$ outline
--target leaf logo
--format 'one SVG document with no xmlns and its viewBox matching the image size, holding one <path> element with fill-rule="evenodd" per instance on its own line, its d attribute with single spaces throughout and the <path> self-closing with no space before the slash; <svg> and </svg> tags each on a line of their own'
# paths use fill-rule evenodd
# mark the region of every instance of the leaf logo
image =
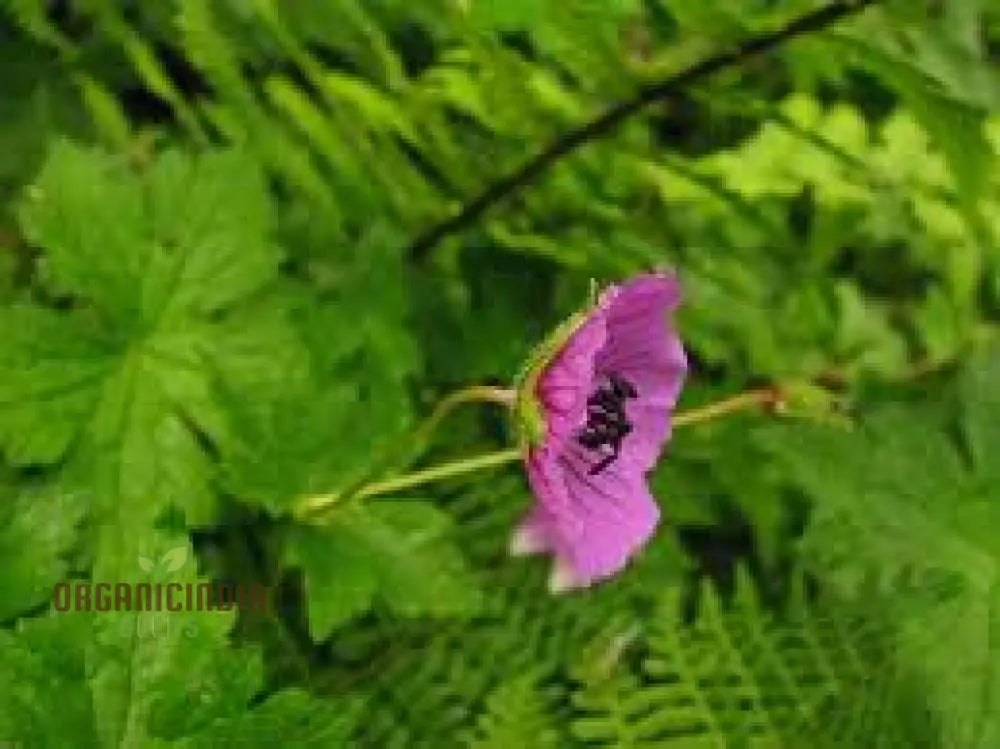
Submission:
<svg viewBox="0 0 1000 749">
<path fill-rule="evenodd" d="M 174 572 L 180 569 L 187 561 L 187 547 L 181 546 L 166 551 L 158 563 L 147 557 L 139 555 L 138 560 L 139 567 L 146 572 L 151 572 L 158 567 L 167 572 Z"/>
</svg>

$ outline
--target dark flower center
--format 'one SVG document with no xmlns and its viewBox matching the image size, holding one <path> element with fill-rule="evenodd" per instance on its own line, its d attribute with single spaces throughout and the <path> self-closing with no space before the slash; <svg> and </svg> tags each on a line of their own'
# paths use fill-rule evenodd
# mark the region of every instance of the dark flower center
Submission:
<svg viewBox="0 0 1000 749">
<path fill-rule="evenodd" d="M 636 398 L 638 394 L 635 388 L 629 381 L 617 374 L 612 373 L 607 376 L 607 382 L 601 385 L 587 399 L 587 423 L 576 436 L 577 442 L 584 447 L 601 455 L 600 460 L 587 471 L 591 475 L 598 474 L 618 458 L 623 440 L 633 429 L 626 416 L 625 405 L 626 400 Z"/>
</svg>

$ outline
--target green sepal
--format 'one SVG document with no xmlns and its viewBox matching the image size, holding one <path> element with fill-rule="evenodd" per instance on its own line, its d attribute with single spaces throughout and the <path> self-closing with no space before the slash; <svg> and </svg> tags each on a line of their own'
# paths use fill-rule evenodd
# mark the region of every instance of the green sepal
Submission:
<svg viewBox="0 0 1000 749">
<path fill-rule="evenodd" d="M 587 308 L 576 313 L 561 323 L 537 346 L 532 350 L 521 370 L 515 378 L 514 384 L 517 394 L 513 410 L 514 426 L 519 446 L 524 450 L 541 444 L 544 440 L 546 429 L 545 415 L 536 393 L 538 381 L 541 375 L 570 338 L 585 321 L 597 303 L 597 295 L 592 288 L 590 303 Z"/>
</svg>

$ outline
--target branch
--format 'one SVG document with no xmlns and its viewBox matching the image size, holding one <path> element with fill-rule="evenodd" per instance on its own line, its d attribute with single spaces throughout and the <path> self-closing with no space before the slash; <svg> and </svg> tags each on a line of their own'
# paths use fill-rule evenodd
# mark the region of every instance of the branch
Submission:
<svg viewBox="0 0 1000 749">
<path fill-rule="evenodd" d="M 563 157 L 590 141 L 614 132 L 623 121 L 655 101 L 675 95 L 685 86 L 768 51 L 795 37 L 822 30 L 838 20 L 861 11 L 879 0 L 848 0 L 834 3 L 802 16 L 775 32 L 746 41 L 734 49 L 703 60 L 663 81 L 642 87 L 634 97 L 614 105 L 596 118 L 556 139 L 550 145 L 512 172 L 494 182 L 453 216 L 433 226 L 413 242 L 408 249 L 409 257 L 417 263 L 425 260 L 431 250 L 446 237 L 468 227 L 490 208 L 531 182 Z"/>
</svg>

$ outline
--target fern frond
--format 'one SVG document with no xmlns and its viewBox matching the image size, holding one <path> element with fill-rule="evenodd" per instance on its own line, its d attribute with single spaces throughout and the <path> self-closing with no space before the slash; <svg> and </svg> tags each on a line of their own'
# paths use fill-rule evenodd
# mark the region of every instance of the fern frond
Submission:
<svg viewBox="0 0 1000 749">
<path fill-rule="evenodd" d="M 898 679 L 885 638 L 889 632 L 872 626 L 872 612 L 849 617 L 841 606 L 806 605 L 803 599 L 782 616 L 771 616 L 761 607 L 748 574 L 740 572 L 734 599 L 726 606 L 710 584 L 703 585 L 694 620 L 684 624 L 679 588 L 665 594 L 643 640 L 648 650 L 639 668 L 587 673 L 573 700 L 579 711 L 573 722 L 575 735 L 593 744 L 618 747 L 683 747 L 914 746 L 934 734 L 920 732 L 928 721 L 914 725 L 913 717 L 927 715 L 919 698 L 907 691 L 907 683 Z M 903 743 L 883 743 L 903 737 Z"/>
<path fill-rule="evenodd" d="M 484 708 L 477 718 L 475 730 L 469 732 L 468 743 L 469 749 L 509 749 L 513 747 L 536 747 L 540 749 L 555 749 L 564 745 L 563 738 L 554 723 L 551 700 L 543 691 L 538 674 L 529 671 L 502 682 L 486 698 Z"/>
</svg>

